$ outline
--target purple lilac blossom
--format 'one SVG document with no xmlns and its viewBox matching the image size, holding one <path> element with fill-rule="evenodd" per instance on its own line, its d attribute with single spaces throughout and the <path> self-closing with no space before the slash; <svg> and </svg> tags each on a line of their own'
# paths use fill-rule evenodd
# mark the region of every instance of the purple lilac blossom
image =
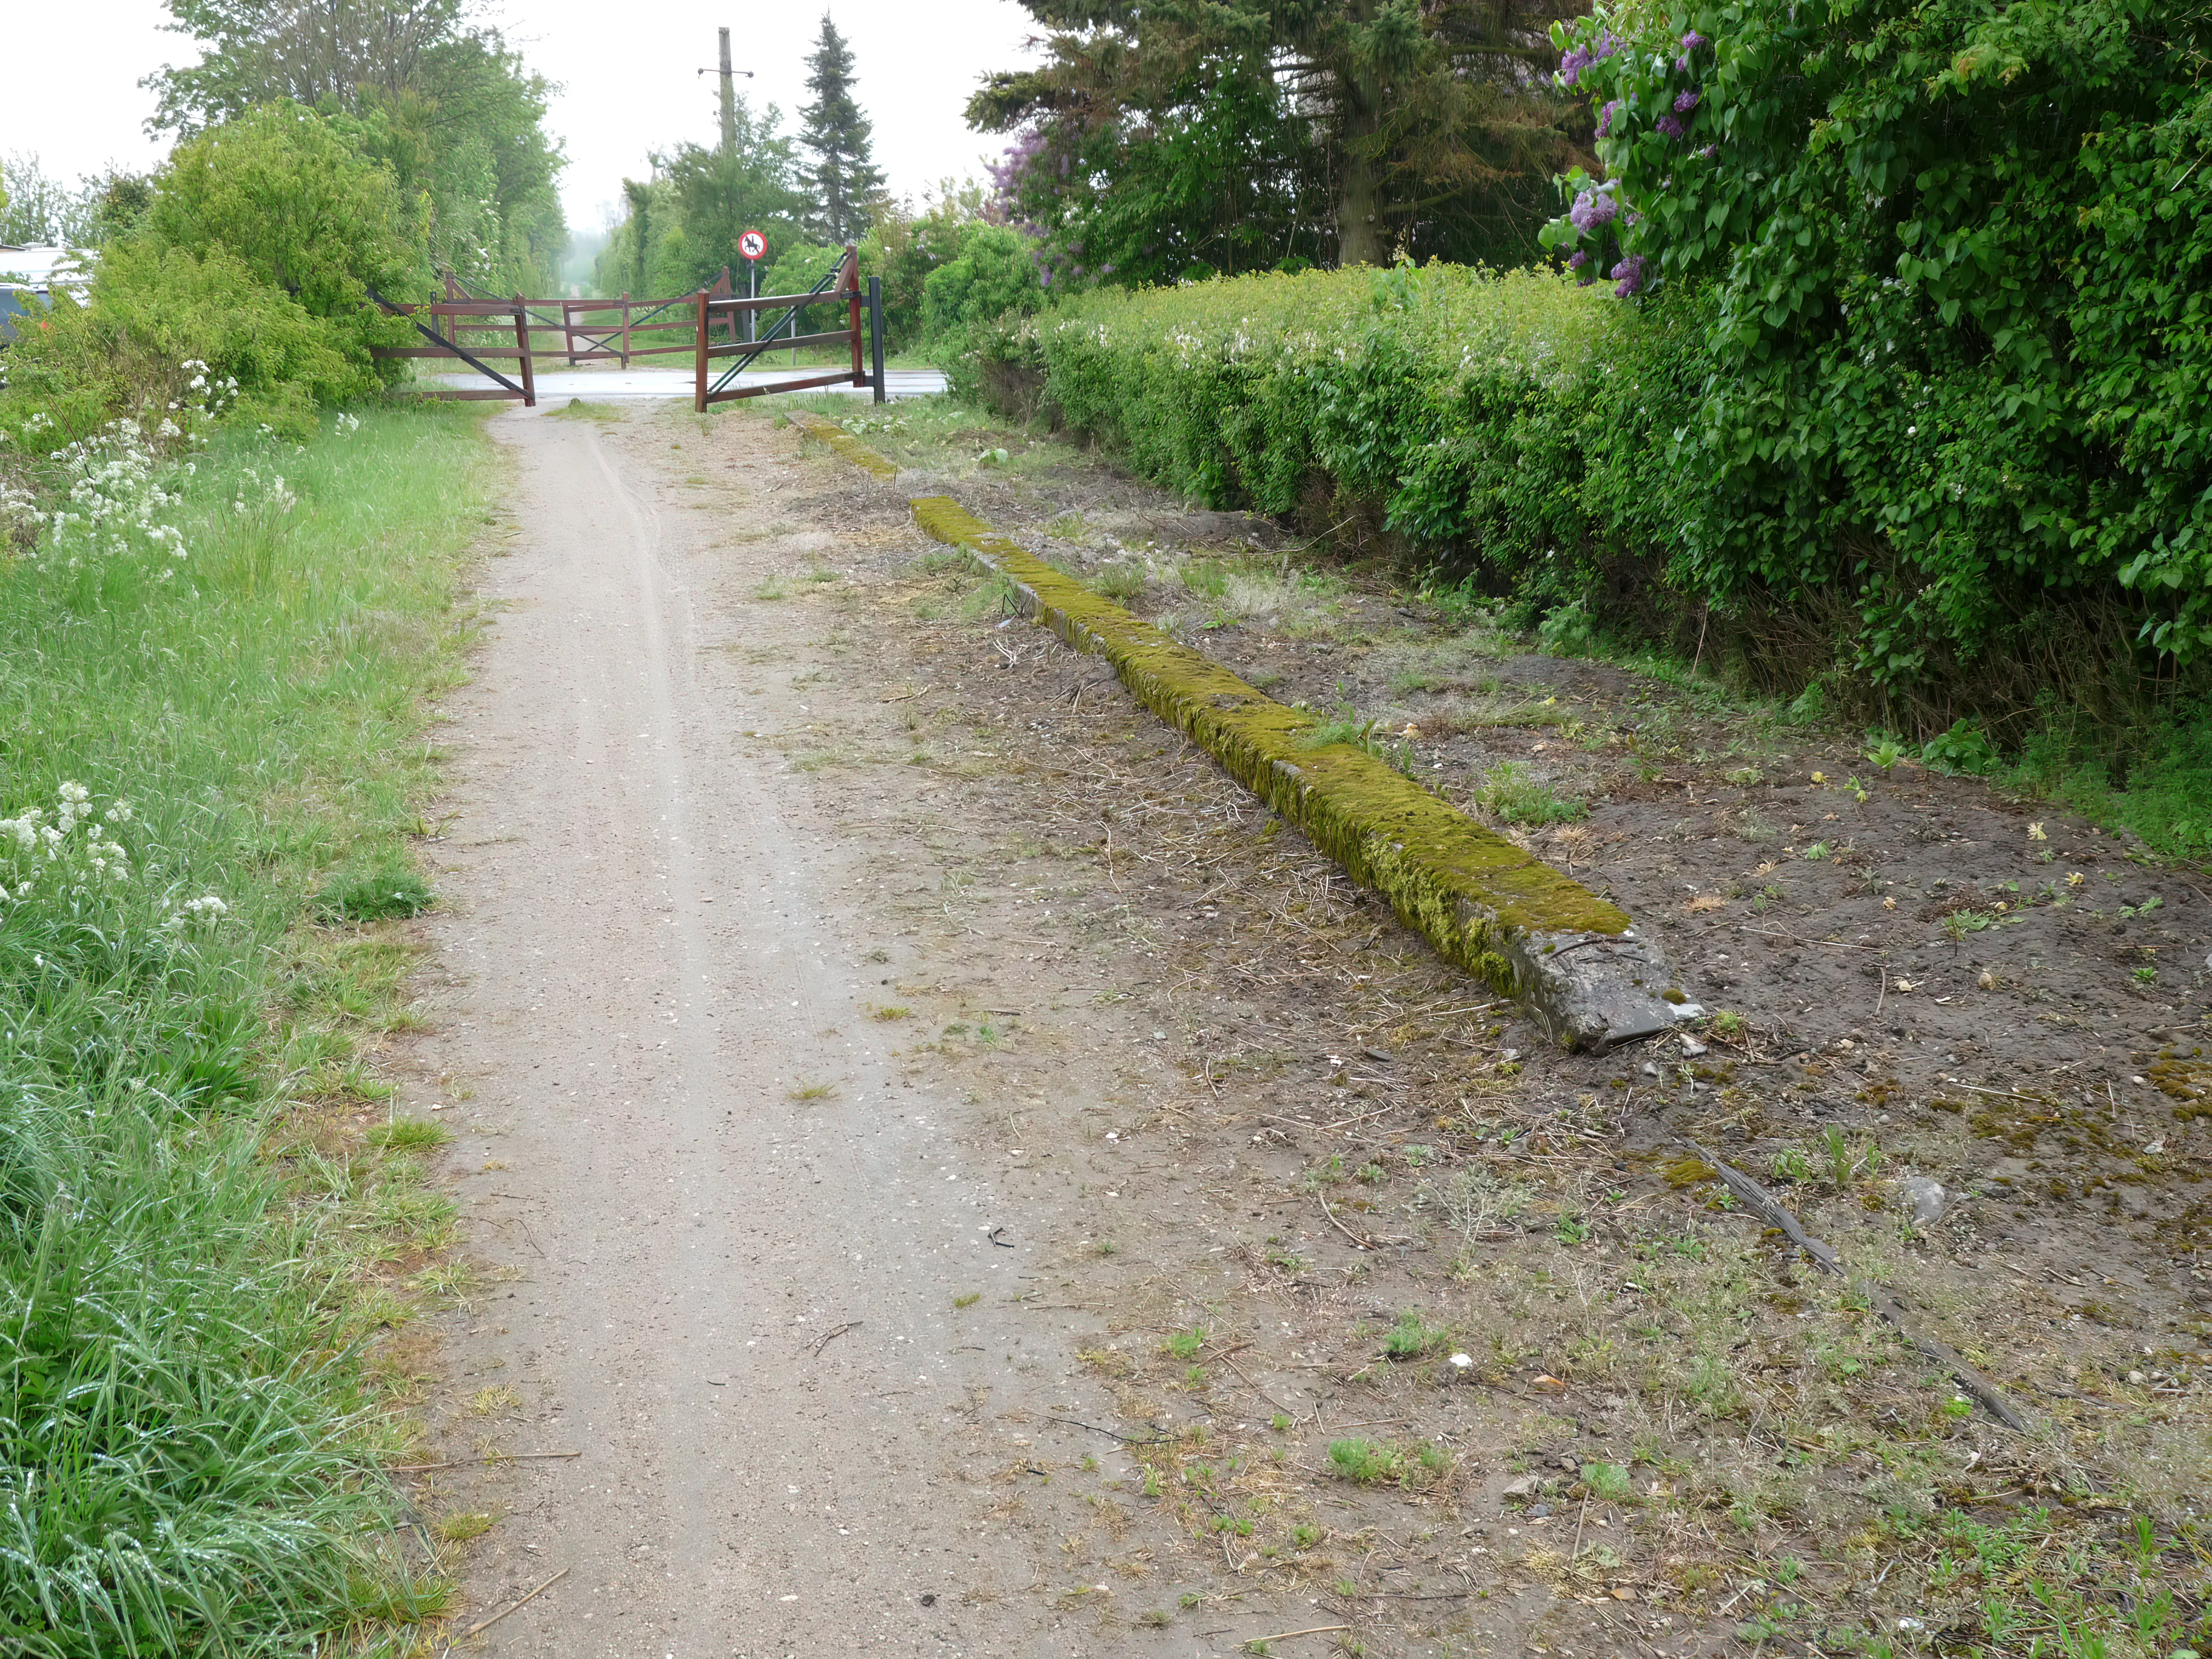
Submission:
<svg viewBox="0 0 2212 1659">
<path fill-rule="evenodd" d="M 1674 110 L 1679 114 L 1687 115 L 1698 106 L 1701 95 L 1698 90 L 1691 89 L 1680 93 L 1674 101 Z"/>
<path fill-rule="evenodd" d="M 1601 228 L 1613 221 L 1619 210 L 1619 203 L 1610 192 L 1601 190 L 1596 191 L 1584 191 L 1579 193 L 1571 209 L 1569 217 L 1576 230 L 1585 234 Z"/>
<path fill-rule="evenodd" d="M 1608 100 L 1602 107 L 1595 131 L 1596 137 L 1602 137 L 1608 136 L 1610 125 L 1614 113 L 1620 106 L 1620 100 Z"/>
<path fill-rule="evenodd" d="M 1587 250 L 1577 250 L 1568 260 L 1568 267 L 1571 270 L 1579 270 L 1589 263 L 1590 256 Z"/>
<path fill-rule="evenodd" d="M 1563 54 L 1559 70 L 1559 83 L 1565 88 L 1572 88 L 1577 84 L 1581 72 L 1596 60 L 1587 48 L 1577 47 Z"/>
<path fill-rule="evenodd" d="M 1623 42 L 1608 30 L 1601 30 L 1592 55 L 1594 61 L 1606 59 L 1617 53 L 1622 47 Z"/>
<path fill-rule="evenodd" d="M 1615 294 L 1618 298 L 1626 298 L 1640 290 L 1644 284 L 1644 257 L 1639 253 L 1626 257 L 1613 267 L 1608 274 L 1616 280 Z"/>
<path fill-rule="evenodd" d="M 1692 30 L 1682 36 L 1680 43 L 1686 52 L 1692 52 L 1709 44 L 1707 39 L 1695 30 Z"/>
<path fill-rule="evenodd" d="M 1717 155 L 1717 145 L 1707 144 L 1698 149 L 1697 153 L 1701 159 L 1711 161 Z"/>
<path fill-rule="evenodd" d="M 1686 130 L 1679 118 L 1670 113 L 1661 116 L 1654 124 L 1655 130 L 1668 138 L 1678 140 L 1685 137 Z"/>
</svg>

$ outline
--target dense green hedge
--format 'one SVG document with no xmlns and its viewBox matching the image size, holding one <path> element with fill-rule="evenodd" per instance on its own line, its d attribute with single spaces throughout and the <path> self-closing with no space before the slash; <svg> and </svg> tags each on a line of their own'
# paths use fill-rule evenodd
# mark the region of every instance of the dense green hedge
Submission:
<svg viewBox="0 0 2212 1659">
<path fill-rule="evenodd" d="M 1439 264 L 1421 270 L 1274 274 L 1138 292 L 1098 290 L 1036 318 L 1002 324 L 956 372 L 956 388 L 1023 414 L 1040 412 L 1114 447 L 1136 471 L 1209 503 L 1285 515 L 1378 518 L 1425 560 L 1549 605 L 1579 599 L 1608 547 L 1669 550 L 1676 540 L 1666 448 L 1695 337 L 1667 315 L 1635 315 L 1606 296 L 1544 272 L 1495 274 Z"/>
<path fill-rule="evenodd" d="M 1829 480 L 1823 520 L 1799 532 L 1820 541 L 1796 566 L 1774 562 L 1777 503 L 1721 464 L 1699 420 L 1718 377 L 1711 343 L 1722 308 L 1716 289 L 1682 282 L 1629 304 L 1564 276 L 1436 267 L 1255 276 L 1138 292 L 1093 291 L 1034 319 L 1005 320 L 957 370 L 957 387 L 1020 414 L 1040 413 L 1103 441 L 1138 471 L 1210 503 L 1293 516 L 1308 530 L 1379 519 L 1418 562 L 1546 610 L 1580 603 L 1646 630 L 1706 636 L 1708 661 L 1724 654 L 1762 689 L 1791 693 L 1825 678 L 1873 716 L 1924 737 L 1969 714 L 2024 732 L 2039 693 L 2125 699 L 2173 667 L 2174 623 L 2202 602 L 2202 582 L 2128 583 L 2153 534 L 2078 538 L 2057 566 L 2044 526 L 1981 505 L 1978 537 L 1887 535 L 1882 557 L 1863 550 L 1907 492 L 1955 501 L 1970 486 L 1944 471 L 1943 454 L 1978 468 L 1964 430 L 1934 454 L 1900 451 Z M 2136 511 L 2152 490 L 2108 485 L 2100 498 Z M 2174 500 L 2173 481 L 2137 481 Z"/>
</svg>

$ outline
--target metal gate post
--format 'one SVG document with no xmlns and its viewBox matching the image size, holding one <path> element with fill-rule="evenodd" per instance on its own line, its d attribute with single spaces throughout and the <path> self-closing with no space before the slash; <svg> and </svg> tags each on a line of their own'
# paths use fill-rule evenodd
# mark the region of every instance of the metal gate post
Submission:
<svg viewBox="0 0 2212 1659">
<path fill-rule="evenodd" d="M 873 402 L 879 404 L 886 401 L 881 282 L 880 276 L 872 275 L 867 280 L 867 295 Z"/>
<path fill-rule="evenodd" d="M 708 409 L 708 292 L 703 289 L 698 292 L 696 299 L 696 317 L 695 412 L 704 414 Z"/>
</svg>

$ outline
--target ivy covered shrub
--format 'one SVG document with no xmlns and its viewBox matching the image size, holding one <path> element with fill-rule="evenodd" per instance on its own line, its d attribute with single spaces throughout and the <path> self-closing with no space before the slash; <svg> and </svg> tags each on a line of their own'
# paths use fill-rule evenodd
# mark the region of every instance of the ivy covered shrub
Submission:
<svg viewBox="0 0 2212 1659">
<path fill-rule="evenodd" d="M 1545 233 L 1585 283 L 1638 305 L 1672 289 L 1703 290 L 1702 375 L 1678 410 L 1671 465 L 1686 486 L 1672 574 L 1680 587 L 1716 605 L 1842 599 L 1844 662 L 1879 685 L 2008 666 L 2087 615 L 2123 625 L 2145 666 L 2202 660 L 2212 639 L 2212 86 L 2205 74 L 2212 14 L 2139 0 L 1744 0 L 1723 6 L 1612 7 L 1556 32 L 1562 82 L 1591 98 L 1602 177 L 1574 177 L 1571 209 Z"/>
</svg>

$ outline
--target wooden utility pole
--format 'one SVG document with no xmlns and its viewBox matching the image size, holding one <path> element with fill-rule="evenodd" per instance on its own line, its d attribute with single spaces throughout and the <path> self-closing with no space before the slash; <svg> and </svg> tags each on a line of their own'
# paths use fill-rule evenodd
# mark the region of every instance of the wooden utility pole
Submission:
<svg viewBox="0 0 2212 1659">
<path fill-rule="evenodd" d="M 733 155 L 736 146 L 736 114 L 730 28 L 725 27 L 719 28 L 720 115 L 722 154 L 726 157 Z"/>
</svg>

